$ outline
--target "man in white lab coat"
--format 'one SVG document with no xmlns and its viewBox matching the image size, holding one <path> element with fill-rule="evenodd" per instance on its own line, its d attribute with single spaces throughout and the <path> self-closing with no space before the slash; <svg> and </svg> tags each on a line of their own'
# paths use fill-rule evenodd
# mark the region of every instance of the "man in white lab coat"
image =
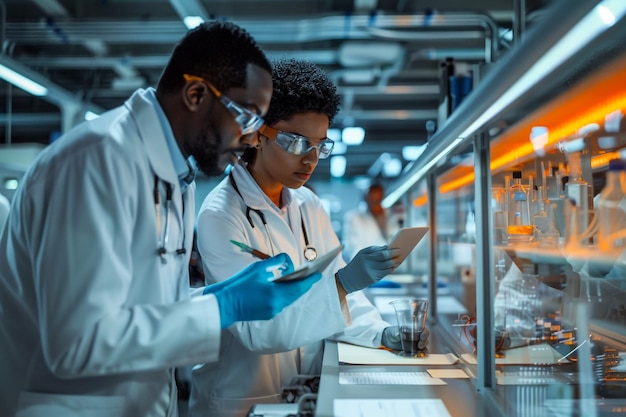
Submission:
<svg viewBox="0 0 626 417">
<path fill-rule="evenodd" d="M 3 226 L 7 219 L 9 215 L 10 207 L 10 203 L 9 201 L 4 195 L 0 194 L 0 231 L 2 230 Z"/>
<path fill-rule="evenodd" d="M 307 278 L 302 285 L 278 285 L 268 282 L 279 267 L 290 271 L 294 265 L 285 253 L 252 265 L 221 284 L 200 289 L 197 297 L 189 298 L 188 264 L 194 225 L 194 163 L 185 161 L 190 155 L 205 174 L 215 174 L 236 160 L 235 153 L 257 142 L 252 133 L 261 125 L 272 95 L 271 67 L 265 56 L 248 33 L 231 23 L 213 22 L 191 30 L 175 48 L 156 89 L 138 90 L 125 104 L 71 130 L 41 153 L 24 177 L 14 198 L 11 217 L 0 237 L 0 416 L 177 416 L 176 391 L 172 367 L 217 360 L 221 330 L 236 321 L 269 319 L 310 288 L 320 275 Z"/>
</svg>

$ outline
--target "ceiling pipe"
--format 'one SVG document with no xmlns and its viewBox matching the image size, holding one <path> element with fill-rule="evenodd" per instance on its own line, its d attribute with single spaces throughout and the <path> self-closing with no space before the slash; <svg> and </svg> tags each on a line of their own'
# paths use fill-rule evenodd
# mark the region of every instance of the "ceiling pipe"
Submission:
<svg viewBox="0 0 626 417">
<path fill-rule="evenodd" d="M 386 20 L 375 25 L 371 25 L 368 29 L 373 35 L 379 38 L 395 40 L 424 40 L 423 32 L 428 31 L 433 28 L 447 28 L 454 32 L 454 29 L 480 27 L 484 31 L 485 47 L 485 60 L 488 64 L 493 61 L 500 47 L 498 25 L 492 17 L 483 13 L 467 12 L 469 13 L 442 13 L 415 15 L 408 18 L 406 17 L 395 22 Z M 431 35 L 436 36 L 438 32 L 435 32 Z M 398 32 L 394 29 L 402 29 Z M 412 29 L 412 31 L 407 31 L 407 29 Z"/>
<path fill-rule="evenodd" d="M 526 0 L 514 0 L 514 9 L 513 32 L 513 42 L 517 44 L 521 41 L 525 31 L 526 27 Z"/>
<path fill-rule="evenodd" d="M 461 32 L 463 39 L 479 39 L 487 37 L 492 57 L 499 45 L 497 25 L 488 15 L 475 13 L 462 14 L 458 13 L 439 13 L 435 15 L 416 14 L 408 15 L 378 15 L 373 24 L 369 15 L 335 16 L 326 16 L 314 18 L 307 16 L 295 16 L 279 20 L 239 19 L 235 22 L 250 32 L 259 43 L 299 43 L 316 41 L 349 39 L 351 40 L 384 38 L 392 36 L 397 39 L 414 40 L 417 33 L 421 33 L 419 39 L 431 38 L 456 39 Z M 178 21 L 152 21 L 142 22 L 140 26 L 135 22 L 90 21 L 89 22 L 69 21 L 58 23 L 71 41 L 97 38 L 109 44 L 127 44 L 129 38 L 136 42 L 151 44 L 165 43 L 174 45 L 185 34 L 185 27 Z M 7 23 L 7 37 L 20 44 L 58 44 L 58 39 L 51 37 L 46 29 L 36 22 Z M 474 32 L 469 28 L 480 28 Z M 394 32 L 399 28 L 403 32 Z"/>
<path fill-rule="evenodd" d="M 421 110 L 350 110 L 342 109 L 336 118 L 340 119 L 346 117 L 350 117 L 356 120 L 379 121 L 404 121 L 418 119 L 436 118 L 438 111 L 429 109 Z M 10 118 L 5 114 L 0 114 L 0 126 L 6 125 L 10 121 L 15 126 L 25 127 L 38 125 L 55 126 L 60 126 L 62 122 L 62 117 L 56 113 L 22 113 L 18 114 L 13 114 Z"/>
<path fill-rule="evenodd" d="M 80 121 L 79 114 L 81 110 L 85 111 L 89 110 L 99 114 L 105 110 L 96 105 L 82 100 L 66 90 L 53 83 L 48 79 L 12 58 L 5 55 L 0 55 L 0 64 L 5 66 L 43 86 L 48 90 L 46 95 L 41 98 L 56 105 L 61 109 L 62 117 L 62 131 L 64 132 L 68 130 Z"/>
</svg>

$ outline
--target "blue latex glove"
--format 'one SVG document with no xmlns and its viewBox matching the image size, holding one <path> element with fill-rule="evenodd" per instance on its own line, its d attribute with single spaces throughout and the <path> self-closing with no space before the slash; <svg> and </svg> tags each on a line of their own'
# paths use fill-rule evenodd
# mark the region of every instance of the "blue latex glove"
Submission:
<svg viewBox="0 0 626 417">
<path fill-rule="evenodd" d="M 384 346 L 395 350 L 402 351 L 402 346 L 400 336 L 399 327 L 397 326 L 388 326 L 383 331 L 381 343 Z M 418 348 L 422 350 L 427 348 L 429 339 L 429 329 L 426 327 L 420 336 L 420 340 L 418 343 Z"/>
<path fill-rule="evenodd" d="M 242 271 L 227 280 L 206 287 L 203 294 L 214 294 L 218 300 L 221 322 L 221 328 L 226 328 L 238 321 L 267 320 L 272 318 L 310 289 L 312 285 L 321 279 L 321 273 L 314 274 L 302 280 L 275 283 L 271 281 L 276 275 L 275 271 L 279 270 L 281 276 L 294 271 L 293 263 L 287 254 L 282 253 L 276 256 L 249 265 Z"/>
<path fill-rule="evenodd" d="M 377 282 L 393 271 L 400 263 L 400 249 L 390 249 L 386 246 L 370 246 L 359 251 L 352 260 L 351 262 L 337 272 L 337 275 L 341 284 L 347 293 L 350 293 L 367 287 Z"/>
</svg>

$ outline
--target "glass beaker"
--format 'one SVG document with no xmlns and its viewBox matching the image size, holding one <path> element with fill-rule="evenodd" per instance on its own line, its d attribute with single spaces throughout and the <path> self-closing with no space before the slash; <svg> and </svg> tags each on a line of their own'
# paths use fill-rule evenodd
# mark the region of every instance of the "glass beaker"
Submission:
<svg viewBox="0 0 626 417">
<path fill-rule="evenodd" d="M 401 356 L 420 357 L 425 356 L 425 350 L 420 348 L 419 343 L 426 328 L 429 301 L 425 299 L 418 299 L 408 298 L 391 301 L 390 303 L 394 308 L 400 333 L 402 349 Z"/>
</svg>

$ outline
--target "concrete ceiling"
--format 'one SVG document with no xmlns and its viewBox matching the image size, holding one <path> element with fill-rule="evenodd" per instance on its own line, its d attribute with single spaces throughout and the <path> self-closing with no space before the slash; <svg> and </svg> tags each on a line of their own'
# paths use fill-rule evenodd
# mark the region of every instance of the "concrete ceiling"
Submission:
<svg viewBox="0 0 626 417">
<path fill-rule="evenodd" d="M 181 17 L 189 13 L 209 19 L 229 19 L 246 28 L 258 41 L 271 58 L 290 57 L 312 60 L 325 68 L 338 85 L 342 98 L 342 108 L 334 127 L 357 125 L 367 129 L 364 145 L 347 148 L 347 176 L 376 175 L 372 167 L 384 152 L 399 154 L 403 145 L 422 145 L 427 139 L 426 121 L 438 119 L 439 95 L 439 67 L 446 57 L 453 57 L 456 62 L 467 62 L 472 69 L 484 68 L 507 52 L 513 42 L 511 33 L 521 34 L 525 25 L 530 25 L 546 5 L 546 0 L 412 0 L 130 0 L 1 0 L 3 52 L 0 63 L 21 70 L 51 88 L 51 94 L 45 98 L 34 97 L 0 80 L 0 143 L 46 142 L 81 119 L 85 109 L 100 111 L 120 105 L 137 87 L 154 86 L 174 44 L 187 31 Z M 328 177 L 328 160 L 322 160 L 316 172 L 316 179 Z"/>
</svg>

